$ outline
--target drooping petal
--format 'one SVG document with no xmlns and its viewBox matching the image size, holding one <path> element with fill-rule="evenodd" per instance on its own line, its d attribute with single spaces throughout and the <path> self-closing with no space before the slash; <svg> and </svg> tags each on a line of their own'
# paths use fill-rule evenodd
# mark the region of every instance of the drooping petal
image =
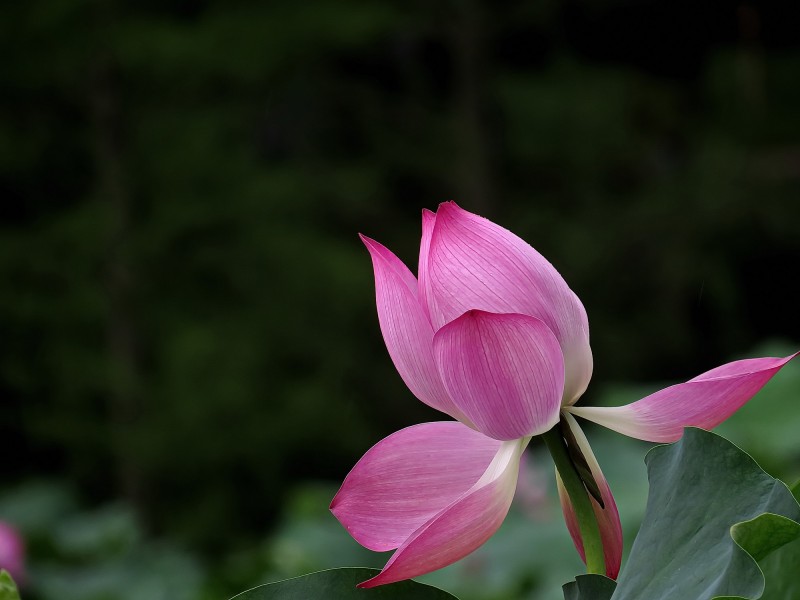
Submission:
<svg viewBox="0 0 800 600">
<path fill-rule="evenodd" d="M 496 439 L 507 440 L 540 434 L 557 424 L 564 382 L 564 369 L 560 346 L 550 329 L 540 319 L 520 314 L 497 314 L 471 310 L 443 327 L 434 336 L 434 357 L 446 389 L 453 401 L 470 420 L 479 431 Z"/>
<path fill-rule="evenodd" d="M 345 479 L 340 489 L 332 501 L 330 509 L 355 540 L 371 550 L 384 551 L 398 548 L 413 532 L 472 487 L 486 470 L 502 443 L 487 437 L 458 422 L 435 422 L 412 426 L 394 433 L 373 446 L 359 461 Z"/>
<path fill-rule="evenodd" d="M 671 386 L 630 404 L 619 407 L 588 407 L 572 406 L 567 409 L 573 414 L 595 422 L 625 435 L 652 442 L 675 442 L 682 436 L 684 427 L 691 426 L 706 429 L 712 429 L 732 415 L 757 393 L 784 365 L 798 354 L 782 358 L 764 358 L 740 360 L 717 367 L 687 382 Z"/>
<path fill-rule="evenodd" d="M 445 390 L 433 359 L 433 329 L 417 298 L 417 281 L 406 266 L 389 250 L 377 242 L 365 236 L 360 236 L 371 255 L 374 269 L 377 309 L 381 331 L 389 353 L 402 379 L 414 395 L 423 402 L 460 420 L 465 420 L 460 410 L 455 406 Z"/>
<path fill-rule="evenodd" d="M 618 575 L 620 568 L 623 549 L 622 529 L 616 504 L 610 488 L 594 455 L 586 437 L 576 421 L 570 414 L 565 413 L 564 418 L 590 468 L 593 477 L 598 485 L 604 508 L 593 498 L 589 496 L 597 521 L 603 546 L 606 571 L 607 576 L 615 580 Z M 559 497 L 568 530 L 582 559 L 585 563 L 585 553 L 578 523 L 573 507 L 560 476 L 556 470 L 556 477 Z"/>
<path fill-rule="evenodd" d="M 541 255 L 518 236 L 486 219 L 462 209 L 452 202 L 441 204 L 437 212 L 430 243 L 425 285 L 429 289 L 424 297 L 428 303 L 430 316 L 435 329 L 442 327 L 468 310 L 475 309 L 498 313 L 521 313 L 539 318 L 553 331 L 562 348 L 566 370 L 566 377 L 563 403 L 572 403 L 585 391 L 592 373 L 592 357 L 589 342 L 588 320 L 583 305 L 553 266 Z"/>
<path fill-rule="evenodd" d="M 444 567 L 457 561 L 475 550 L 498 530 L 508 511 L 514 494 L 519 470 L 520 457 L 530 438 L 503 442 L 487 469 L 473 487 L 421 526 L 400 546 L 379 575 L 362 583 L 358 587 L 369 588 L 418 576 Z"/>
</svg>

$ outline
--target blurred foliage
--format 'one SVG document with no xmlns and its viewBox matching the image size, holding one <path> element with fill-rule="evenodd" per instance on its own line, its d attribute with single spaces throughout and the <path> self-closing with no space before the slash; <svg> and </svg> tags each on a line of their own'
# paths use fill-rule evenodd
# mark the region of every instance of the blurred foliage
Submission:
<svg viewBox="0 0 800 600">
<path fill-rule="evenodd" d="M 80 510 L 73 493 L 65 485 L 40 481 L 26 484 L 0 496 L 0 513 L 18 526 L 26 539 L 29 562 L 23 592 L 25 597 L 46 600 L 209 600 L 215 596 L 203 594 L 208 588 L 208 579 L 197 559 L 175 546 L 144 539 L 140 526 L 130 508 L 121 503 L 108 505 L 92 510 Z"/>
<path fill-rule="evenodd" d="M 414 266 L 421 208 L 450 198 L 513 229 L 553 261 L 583 300 L 591 319 L 596 372 L 589 403 L 612 381 L 690 378 L 769 337 L 800 340 L 800 318 L 791 289 L 800 256 L 800 79 L 800 44 L 783 3 L 723 3 L 716 7 L 616 0 L 564 2 L 276 2 L 44 0 L 0 5 L 0 300 L 0 447 L 4 488 L 36 474 L 70 480 L 78 506 L 100 506 L 122 497 L 127 515 L 146 531 L 211 555 L 249 551 L 278 521 L 290 485 L 305 478 L 340 479 L 368 445 L 405 424 L 438 418 L 405 390 L 383 347 L 375 317 L 370 262 L 355 232 L 372 234 Z M 745 425 L 748 445 L 797 457 L 791 420 L 759 426 L 760 414 Z"/>
<path fill-rule="evenodd" d="M 542 598 L 559 598 L 561 586 L 584 570 L 563 522 L 554 482 L 552 462 L 544 447 L 534 441 L 521 475 L 516 496 L 509 515 L 498 533 L 482 547 L 458 563 L 418 579 L 451 592 L 462 600 L 538 600 Z M 358 545 L 325 509 L 336 488 L 306 485 L 298 490 L 269 546 L 270 567 L 261 581 L 269 581 L 320 569 L 351 565 L 382 566 L 392 553 L 372 553 Z M 733 443 L 745 450 L 773 476 L 791 482 L 800 464 L 796 435 L 783 435 L 785 426 L 791 428 L 800 416 L 794 408 L 800 395 L 800 363 L 791 362 L 747 405 L 719 428 Z M 586 424 L 587 435 L 615 496 L 623 527 L 625 548 L 624 565 L 644 515 L 649 484 L 643 456 L 653 445 L 628 438 L 591 424 Z M 612 406 L 632 401 L 651 391 L 640 387 L 609 386 L 599 395 L 599 404 Z M 768 443 L 748 445 L 755 438 L 749 426 L 755 415 Z M 781 355 L 786 349 L 780 346 L 757 347 L 752 354 Z M 531 498 L 530 484 L 547 493 Z"/>
<path fill-rule="evenodd" d="M 120 600 L 174 598 L 218 600 L 254 586 L 324 569 L 349 566 L 382 567 L 392 553 L 373 553 L 355 542 L 327 509 L 337 486 L 328 482 L 305 482 L 290 489 L 273 534 L 258 533 L 258 541 L 238 550 L 217 554 L 210 560 L 174 540 L 156 539 L 144 531 L 129 505 L 119 501 L 92 509 L 82 509 L 74 492 L 60 483 L 31 482 L 0 494 L 0 519 L 16 524 L 28 541 L 30 587 L 26 591 L 33 600 Z M 420 578 L 465 600 L 535 600 L 560 597 L 560 587 L 584 569 L 565 527 L 555 488 L 552 461 L 543 444 L 534 440 L 523 462 L 517 492 L 509 515 L 498 533 L 474 553 L 454 565 Z M 796 436 L 782 434 L 800 418 L 794 408 L 800 395 L 800 362 L 790 362 L 754 399 L 717 430 L 746 451 L 773 476 L 792 482 L 800 464 Z M 645 512 L 648 486 L 644 455 L 652 445 L 585 423 L 587 435 L 616 498 L 623 527 L 626 559 Z M 651 391 L 643 387 L 607 386 L 598 393 L 598 404 L 615 405 L 630 402 Z M 785 354 L 784 346 L 767 346 L 754 349 L 751 355 Z"/>
<path fill-rule="evenodd" d="M 4 570 L 0 570 L 0 600 L 20 600 L 18 589 L 15 583 L 8 572 Z"/>
</svg>

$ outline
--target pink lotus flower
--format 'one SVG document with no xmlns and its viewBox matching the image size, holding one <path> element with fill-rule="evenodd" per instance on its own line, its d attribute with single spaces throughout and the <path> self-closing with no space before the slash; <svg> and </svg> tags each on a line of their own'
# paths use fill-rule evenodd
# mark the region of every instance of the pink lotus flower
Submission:
<svg viewBox="0 0 800 600">
<path fill-rule="evenodd" d="M 6 522 L 0 521 L 0 569 L 6 570 L 19 585 L 24 579 L 24 543 L 22 537 L 14 527 Z"/>
<path fill-rule="evenodd" d="M 424 210 L 417 279 L 390 250 L 362 235 L 373 261 L 379 322 L 387 349 L 403 381 L 419 400 L 457 420 L 416 425 L 396 432 L 373 446 L 351 470 L 331 504 L 332 512 L 359 543 L 375 551 L 396 550 L 380 574 L 358 586 L 372 587 L 418 576 L 454 563 L 479 547 L 502 525 L 514 495 L 522 453 L 532 437 L 547 432 L 562 420 L 586 459 L 604 504 L 591 500 L 600 531 L 607 575 L 615 579 L 621 563 L 622 536 L 618 512 L 608 485 L 574 414 L 633 437 L 654 442 L 677 441 L 686 425 L 712 429 L 741 407 L 792 357 L 751 359 L 731 363 L 620 408 L 574 407 L 588 385 L 593 366 L 585 308 L 554 267 L 525 241 L 503 228 L 450 202 L 441 204 L 436 214 Z M 583 545 L 570 500 L 559 485 L 567 526 L 583 558 Z"/>
</svg>

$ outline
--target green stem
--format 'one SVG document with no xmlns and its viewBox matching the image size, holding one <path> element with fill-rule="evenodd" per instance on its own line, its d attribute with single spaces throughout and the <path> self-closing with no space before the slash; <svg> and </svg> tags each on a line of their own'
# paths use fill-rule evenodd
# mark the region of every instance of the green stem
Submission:
<svg viewBox="0 0 800 600">
<path fill-rule="evenodd" d="M 587 569 L 587 573 L 605 574 L 605 564 L 602 540 L 600 536 L 599 528 L 589 495 L 574 466 L 569 456 L 565 442 L 556 426 L 541 436 L 550 451 L 564 486 L 567 492 L 576 515 L 583 544 Z"/>
</svg>

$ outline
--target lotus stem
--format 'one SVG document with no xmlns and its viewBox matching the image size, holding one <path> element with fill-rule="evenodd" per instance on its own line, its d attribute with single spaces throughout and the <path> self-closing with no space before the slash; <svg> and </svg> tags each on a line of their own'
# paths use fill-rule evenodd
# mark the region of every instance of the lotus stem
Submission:
<svg viewBox="0 0 800 600">
<path fill-rule="evenodd" d="M 554 461 L 557 469 L 575 512 L 583 544 L 587 573 L 604 575 L 606 571 L 603 546 L 598 524 L 590 498 L 589 494 L 569 456 L 567 448 L 558 426 L 541 435 Z"/>
</svg>

